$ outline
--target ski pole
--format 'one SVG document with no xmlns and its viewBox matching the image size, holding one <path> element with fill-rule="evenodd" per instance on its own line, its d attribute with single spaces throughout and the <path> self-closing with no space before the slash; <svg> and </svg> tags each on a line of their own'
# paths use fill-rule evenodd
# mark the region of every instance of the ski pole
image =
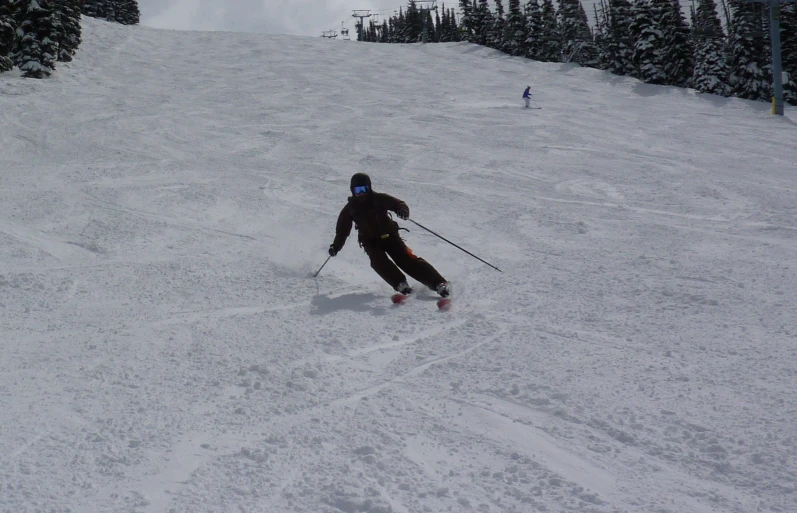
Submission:
<svg viewBox="0 0 797 513">
<path fill-rule="evenodd" d="M 501 270 L 470 252 L 461 247 L 445 238 L 435 232 L 411 219 L 407 219 L 411 222 L 415 224 L 425 230 L 457 248 L 480 261 L 491 267 L 499 272 L 503 272 Z"/>
<path fill-rule="evenodd" d="M 331 258 L 331 254 L 330 256 L 328 256 L 324 263 L 322 265 L 313 275 L 314 279 L 320 273 L 323 268 Z"/>
</svg>

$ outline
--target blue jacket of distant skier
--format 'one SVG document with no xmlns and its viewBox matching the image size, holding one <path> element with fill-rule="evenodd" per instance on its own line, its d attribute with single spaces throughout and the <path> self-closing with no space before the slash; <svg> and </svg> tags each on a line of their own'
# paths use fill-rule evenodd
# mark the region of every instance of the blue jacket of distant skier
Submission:
<svg viewBox="0 0 797 513">
<path fill-rule="evenodd" d="M 524 98 L 529 98 L 530 96 L 530 87 L 528 87 L 524 90 L 523 97 Z"/>
</svg>

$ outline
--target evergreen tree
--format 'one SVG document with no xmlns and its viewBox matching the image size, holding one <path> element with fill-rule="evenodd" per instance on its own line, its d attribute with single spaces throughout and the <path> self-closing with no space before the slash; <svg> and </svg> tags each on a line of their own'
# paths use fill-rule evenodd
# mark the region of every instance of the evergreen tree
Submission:
<svg viewBox="0 0 797 513">
<path fill-rule="evenodd" d="M 56 16 L 58 20 L 59 24 L 58 49 L 57 60 L 63 62 L 70 62 L 81 42 L 81 31 L 80 8 L 78 0 L 52 0 Z"/>
<path fill-rule="evenodd" d="M 479 4 L 479 0 L 473 0 L 472 3 L 469 20 L 471 28 L 471 42 L 478 44 L 482 44 L 480 40 L 482 31 L 481 29 L 483 20 L 483 13 Z"/>
<path fill-rule="evenodd" d="M 438 42 L 438 38 L 436 32 L 434 21 L 431 15 L 431 10 L 425 10 L 422 14 L 424 25 L 425 32 L 426 42 Z M 422 39 L 423 37 L 423 30 L 422 32 Z"/>
<path fill-rule="evenodd" d="M 733 95 L 742 98 L 755 100 L 770 101 L 771 95 L 771 84 L 769 68 L 769 56 L 766 52 L 768 46 L 764 40 L 767 35 L 762 31 L 761 8 L 756 8 L 755 4 L 741 0 L 729 0 L 732 17 L 732 22 L 729 32 L 729 57 L 728 62 L 730 74 L 729 82 L 731 86 Z"/>
<path fill-rule="evenodd" d="M 633 75 L 635 69 L 633 60 L 634 52 L 633 46 L 635 41 L 632 37 L 631 25 L 633 20 L 631 3 L 627 0 L 608 0 L 608 35 L 607 52 L 609 60 L 607 69 L 617 75 Z"/>
<path fill-rule="evenodd" d="M 451 41 L 457 42 L 461 41 L 462 31 L 458 25 L 455 12 L 452 7 L 449 11 L 449 21 L 451 29 L 452 37 Z"/>
<path fill-rule="evenodd" d="M 599 52 L 598 47 L 595 43 L 593 33 L 589 26 L 587 15 L 582 4 L 579 0 L 578 5 L 579 16 L 582 29 L 581 40 L 581 47 L 579 53 L 579 59 L 576 61 L 582 66 L 594 68 L 599 68 Z"/>
<path fill-rule="evenodd" d="M 730 95 L 730 87 L 728 83 L 729 74 L 724 51 L 725 36 L 716 9 L 716 4 L 714 0 L 700 0 L 693 18 L 693 30 L 696 40 L 694 52 L 694 71 L 691 85 L 697 90 L 701 92 L 726 96 Z"/>
<path fill-rule="evenodd" d="M 444 33 L 447 28 L 448 27 L 444 26 L 439 13 L 439 10 L 436 10 L 435 13 L 436 37 L 435 42 L 443 42 L 444 38 Z M 448 18 L 447 17 L 445 12 L 445 8 L 443 6 L 443 18 Z M 446 24 L 448 20 L 446 19 Z"/>
<path fill-rule="evenodd" d="M 448 28 L 447 31 L 448 35 L 447 40 L 451 42 L 457 42 L 461 40 L 462 31 L 461 30 L 457 23 L 457 19 L 455 11 L 452 7 L 447 12 L 447 24 Z"/>
<path fill-rule="evenodd" d="M 689 27 L 682 12 L 679 0 L 668 0 L 663 7 L 662 16 L 659 22 L 659 27 L 662 32 L 663 56 L 664 70 L 667 84 L 683 87 L 689 87 L 693 72 L 693 46 Z"/>
<path fill-rule="evenodd" d="M 389 19 L 387 23 L 388 23 L 388 43 L 397 43 L 399 42 L 396 35 L 396 25 L 397 17 L 394 16 Z"/>
<path fill-rule="evenodd" d="M 477 43 L 483 46 L 487 46 L 490 39 L 494 24 L 493 16 L 488 3 L 488 0 L 479 0 L 478 8 L 474 14 L 475 24 L 477 28 L 476 39 Z"/>
<path fill-rule="evenodd" d="M 12 55 L 13 62 L 23 73 L 23 77 L 30 78 L 42 78 L 49 77 L 54 70 L 57 55 L 58 21 L 47 0 L 17 0 L 18 16 L 17 41 L 15 51 Z"/>
<path fill-rule="evenodd" d="M 120 6 L 118 4 L 118 0 L 98 0 L 99 5 L 101 5 L 101 10 L 105 13 L 104 17 L 107 21 L 112 22 L 118 22 L 117 11 Z"/>
<path fill-rule="evenodd" d="M 514 56 L 523 56 L 526 52 L 525 44 L 526 40 L 526 20 L 524 15 L 520 8 L 520 0 L 509 0 L 509 12 L 506 23 L 506 30 L 504 39 L 507 53 Z"/>
<path fill-rule="evenodd" d="M 610 29 L 608 12 L 608 8 L 603 0 L 600 3 L 601 7 L 599 12 L 597 4 L 593 4 L 594 13 L 596 22 L 593 31 L 594 40 L 599 52 L 598 63 L 599 69 L 604 70 L 609 70 L 613 61 L 612 56 L 615 50 L 610 37 Z"/>
<path fill-rule="evenodd" d="M 129 25 L 138 24 L 140 20 L 140 11 L 137 0 L 76 0 L 81 6 L 81 11 L 84 15 L 97 18 L 103 18 L 113 22 Z M 357 25 L 358 36 L 359 41 L 359 25 Z M 364 28 L 363 32 L 368 29 Z"/>
<path fill-rule="evenodd" d="M 410 39 L 410 29 L 406 14 L 403 14 L 400 10 L 399 19 L 399 26 L 398 35 L 400 43 L 405 43 L 416 42 Z"/>
<path fill-rule="evenodd" d="M 667 80 L 664 72 L 661 51 L 660 53 L 662 33 L 654 23 L 653 14 L 654 10 L 646 0 L 636 0 L 633 7 L 633 19 L 630 26 L 630 31 L 635 40 L 633 58 L 635 72 L 634 76 L 647 83 L 656 84 L 664 84 Z"/>
<path fill-rule="evenodd" d="M 497 49 L 506 53 L 507 48 L 505 47 L 504 38 L 504 29 L 505 25 L 504 14 L 504 10 L 502 0 L 492 0 L 495 2 L 496 8 L 495 14 L 493 18 L 493 25 L 489 35 L 488 46 Z"/>
<path fill-rule="evenodd" d="M 725 35 L 717 11 L 717 6 L 715 0 L 699 0 L 697 8 L 693 14 L 693 33 L 696 39 L 724 39 Z"/>
<path fill-rule="evenodd" d="M 391 17 L 390 24 L 390 43 L 404 43 L 402 34 L 404 26 L 403 15 L 403 8 L 400 7 L 398 15 Z"/>
<path fill-rule="evenodd" d="M 412 43 L 421 42 L 423 35 L 424 20 L 422 19 L 421 12 L 414 0 L 410 0 L 404 17 L 405 29 L 405 43 Z"/>
<path fill-rule="evenodd" d="M 576 62 L 585 66 L 587 62 L 597 61 L 597 50 L 594 46 L 591 32 L 587 23 L 586 14 L 579 0 L 559 0 L 560 7 L 558 13 L 559 32 L 562 43 L 562 54 L 564 62 Z"/>
<path fill-rule="evenodd" d="M 389 28 L 388 23 L 385 19 L 382 24 L 382 28 L 381 29 L 379 42 L 382 43 L 388 43 L 389 41 Z"/>
<path fill-rule="evenodd" d="M 541 10 L 541 30 L 540 39 L 542 46 L 539 60 L 551 62 L 562 62 L 562 55 L 561 36 L 557 21 L 557 14 L 553 4 L 552 0 L 543 0 Z"/>
<path fill-rule="evenodd" d="M 543 60 L 544 50 L 542 13 L 537 0 L 528 0 L 525 7 L 526 22 L 525 37 L 525 57 L 536 60 Z"/>
<path fill-rule="evenodd" d="M 116 21 L 123 24 L 130 25 L 138 24 L 140 20 L 140 12 L 137 0 L 109 0 L 117 3 L 116 12 Z"/>
<path fill-rule="evenodd" d="M 667 16 L 672 4 L 671 0 L 648 0 L 649 4 L 649 9 L 652 25 L 652 29 L 648 34 L 648 40 L 651 46 L 651 55 L 656 66 L 664 77 L 661 81 L 651 82 L 659 84 L 669 84 L 667 73 L 665 69 L 667 62 L 665 56 L 668 50 L 668 44 L 666 30 Z"/>
<path fill-rule="evenodd" d="M 446 9 L 443 3 L 443 15 L 441 20 L 440 39 L 441 42 L 454 42 L 459 41 L 459 28 L 457 27 L 456 16 L 453 9 Z"/>
<path fill-rule="evenodd" d="M 782 50 L 782 63 L 783 71 L 787 72 L 789 76 L 789 80 L 784 83 L 784 100 L 793 105 L 797 105 L 797 3 L 781 3 L 781 19 L 780 19 Z"/>
<path fill-rule="evenodd" d="M 82 13 L 87 16 L 91 17 L 100 18 L 104 18 L 106 15 L 105 2 L 108 0 L 83 0 Z"/>
<path fill-rule="evenodd" d="M 14 45 L 16 26 L 14 4 L 9 0 L 0 0 L 0 72 L 9 71 L 13 66 L 13 62 L 10 56 Z"/>
<path fill-rule="evenodd" d="M 462 40 L 467 41 L 473 41 L 473 30 L 472 19 L 473 9 L 470 0 L 459 0 L 460 22 L 460 30 L 462 34 Z"/>
<path fill-rule="evenodd" d="M 403 8 L 400 7 L 398 16 L 394 18 L 393 27 L 393 42 L 398 43 L 407 43 L 406 28 L 406 23 L 405 18 L 403 12 Z"/>
</svg>

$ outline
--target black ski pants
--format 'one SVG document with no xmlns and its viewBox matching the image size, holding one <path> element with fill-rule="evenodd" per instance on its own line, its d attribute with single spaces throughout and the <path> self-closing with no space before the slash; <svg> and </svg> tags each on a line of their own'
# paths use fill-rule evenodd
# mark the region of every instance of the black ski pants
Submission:
<svg viewBox="0 0 797 513">
<path fill-rule="evenodd" d="M 399 283 L 406 281 L 406 277 L 402 271 L 406 272 L 409 276 L 433 290 L 445 280 L 434 267 L 422 258 L 415 255 L 410 248 L 406 246 L 400 236 L 392 234 L 388 237 L 374 242 L 363 243 L 363 248 L 370 258 L 371 266 L 383 279 L 395 289 Z"/>
</svg>

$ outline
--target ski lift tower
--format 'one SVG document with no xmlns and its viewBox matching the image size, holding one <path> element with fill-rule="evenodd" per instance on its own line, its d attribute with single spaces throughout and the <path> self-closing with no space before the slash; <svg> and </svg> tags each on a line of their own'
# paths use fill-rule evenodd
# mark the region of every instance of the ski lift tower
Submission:
<svg viewBox="0 0 797 513">
<path fill-rule="evenodd" d="M 428 37 L 427 29 L 426 16 L 431 10 L 437 10 L 436 0 L 416 0 L 416 4 L 420 9 L 423 26 L 423 36 L 422 43 L 427 43 Z"/>
<path fill-rule="evenodd" d="M 352 17 L 360 19 L 358 26 L 358 40 L 363 42 L 364 38 L 363 30 L 364 32 L 364 26 L 363 22 L 364 18 L 370 18 L 372 15 L 370 10 L 353 10 Z"/>
<path fill-rule="evenodd" d="M 743 0 L 745 1 L 762 3 L 768 5 L 770 16 L 770 33 L 771 39 L 773 87 L 772 110 L 772 114 L 784 116 L 783 84 L 784 76 L 782 69 L 781 55 L 780 24 L 780 3 L 795 2 L 796 0 Z"/>
</svg>

